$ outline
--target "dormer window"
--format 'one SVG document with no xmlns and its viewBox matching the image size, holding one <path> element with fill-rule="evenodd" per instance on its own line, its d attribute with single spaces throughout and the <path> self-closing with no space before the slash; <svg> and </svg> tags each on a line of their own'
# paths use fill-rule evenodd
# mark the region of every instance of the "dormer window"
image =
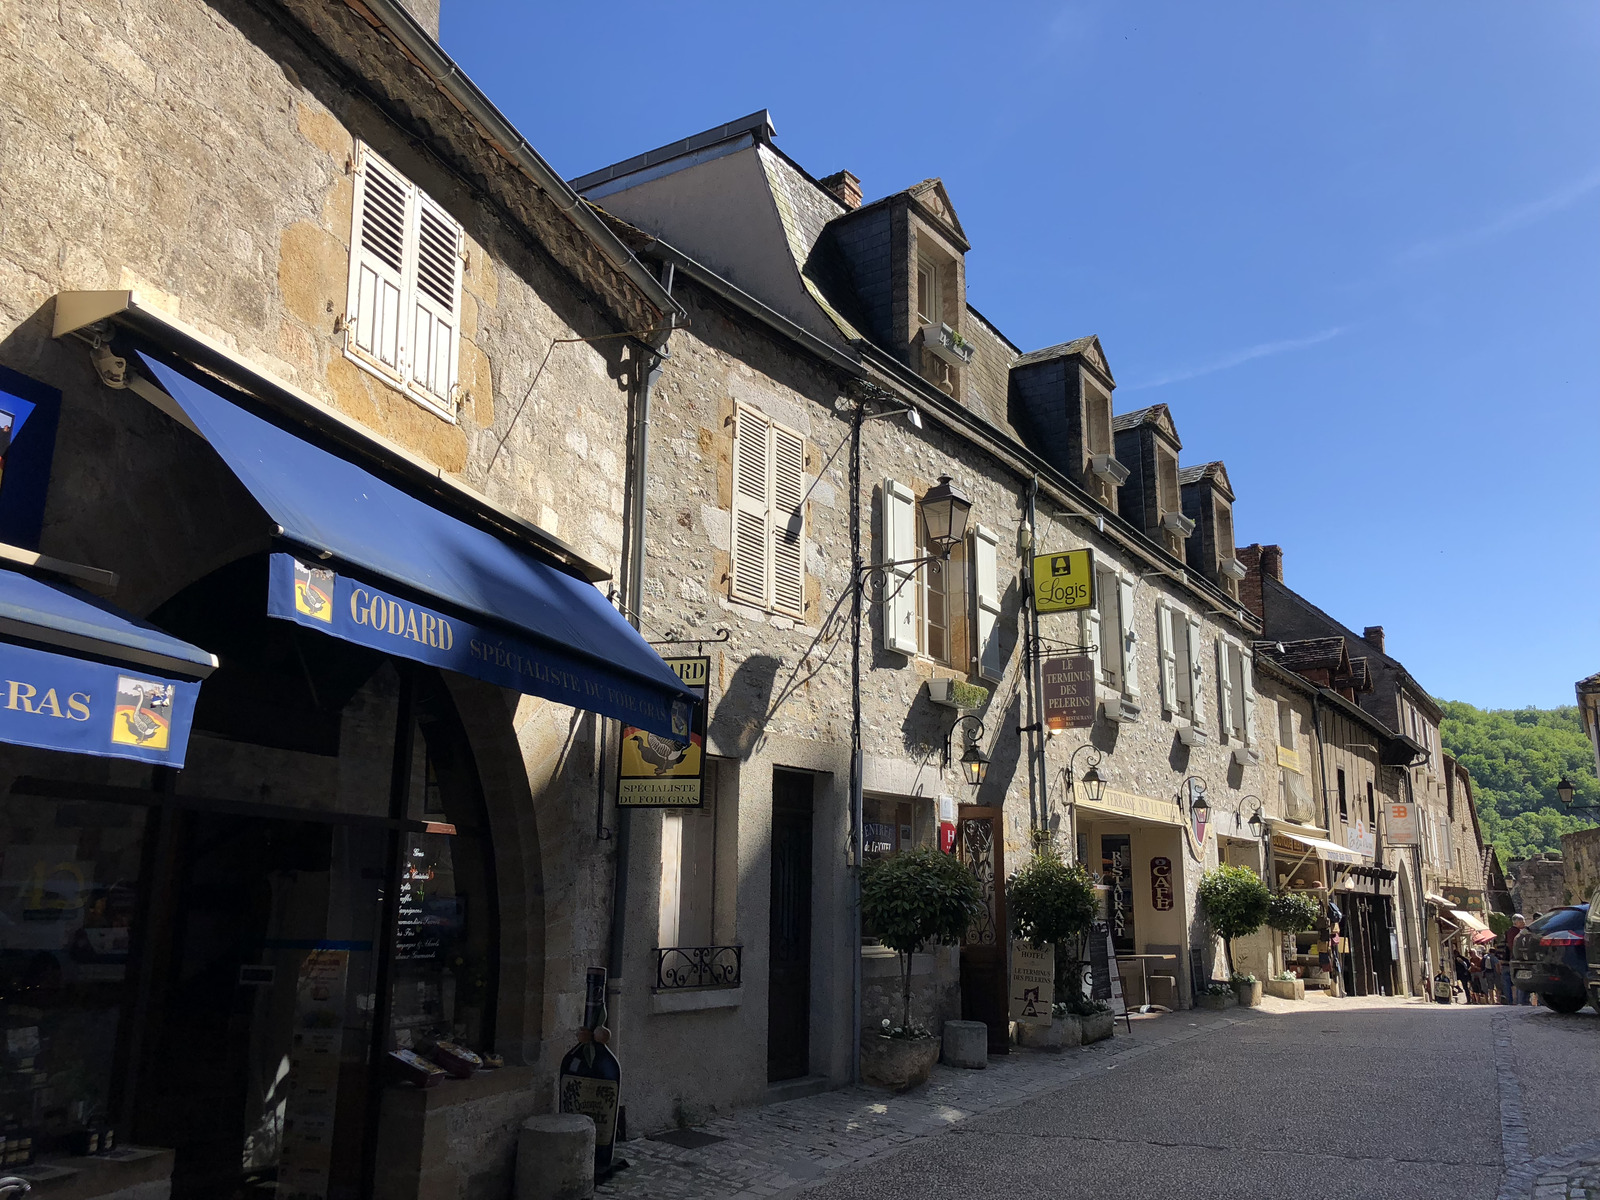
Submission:
<svg viewBox="0 0 1600 1200">
<path fill-rule="evenodd" d="M 920 325 L 941 325 L 943 309 L 939 266 L 924 257 L 919 259 L 917 274 L 917 314 Z"/>
<path fill-rule="evenodd" d="M 1238 599 L 1238 583 L 1247 575 L 1247 569 L 1236 557 L 1231 507 L 1218 497 L 1214 502 L 1215 508 L 1216 551 L 1221 584 L 1231 597 Z"/>
</svg>

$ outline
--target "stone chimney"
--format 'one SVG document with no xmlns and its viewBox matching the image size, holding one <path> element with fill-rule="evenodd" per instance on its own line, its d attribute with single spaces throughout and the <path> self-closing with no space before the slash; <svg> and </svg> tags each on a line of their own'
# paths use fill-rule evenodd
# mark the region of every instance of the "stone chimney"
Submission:
<svg viewBox="0 0 1600 1200">
<path fill-rule="evenodd" d="M 1363 640 L 1376 649 L 1381 653 L 1385 652 L 1385 634 L 1383 626 L 1368 626 L 1363 629 Z"/>
<path fill-rule="evenodd" d="M 1262 545 L 1257 543 L 1236 549 L 1236 556 L 1247 569 L 1247 576 L 1239 583 L 1239 600 L 1259 618 L 1264 619 L 1264 609 L 1262 575 L 1268 575 L 1282 583 L 1282 548 L 1276 545 Z"/>
<path fill-rule="evenodd" d="M 844 206 L 847 211 L 853 211 L 860 208 L 862 201 L 862 193 L 859 179 L 847 170 L 842 170 L 820 180 L 821 186 L 834 195 Z"/>
</svg>

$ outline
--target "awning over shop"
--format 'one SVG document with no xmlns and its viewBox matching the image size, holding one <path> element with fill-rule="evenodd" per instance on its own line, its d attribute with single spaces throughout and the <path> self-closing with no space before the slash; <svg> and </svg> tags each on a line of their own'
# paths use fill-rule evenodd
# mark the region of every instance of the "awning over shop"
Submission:
<svg viewBox="0 0 1600 1200">
<path fill-rule="evenodd" d="M 1295 831 L 1293 827 L 1280 823 L 1273 823 L 1272 828 L 1273 835 L 1284 837 L 1328 862 L 1357 865 L 1364 863 L 1364 856 L 1325 839 L 1312 836 Z"/>
<path fill-rule="evenodd" d="M 77 589 L 0 568 L 0 742 L 182 767 L 200 683 L 218 665 L 215 657 Z"/>
<path fill-rule="evenodd" d="M 262 419 L 164 364 L 141 354 L 146 366 L 299 552 L 273 554 L 268 613 L 338 637 L 620 720 L 663 736 L 687 739 L 692 692 L 593 586 L 516 549 L 492 534 L 448 515 L 358 466 Z"/>
<path fill-rule="evenodd" d="M 1482 921 L 1474 915 L 1458 909 L 1451 909 L 1450 916 L 1462 927 L 1477 932 L 1489 932 L 1489 927 Z"/>
<path fill-rule="evenodd" d="M 1445 909 L 1452 909 L 1452 902 L 1445 897 L 1436 893 L 1425 893 L 1425 900 L 1428 904 Z"/>
</svg>

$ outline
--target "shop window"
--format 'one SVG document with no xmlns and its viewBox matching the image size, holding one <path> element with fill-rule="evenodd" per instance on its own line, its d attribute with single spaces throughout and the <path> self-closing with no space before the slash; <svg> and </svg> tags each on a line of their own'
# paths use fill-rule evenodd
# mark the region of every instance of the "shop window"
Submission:
<svg viewBox="0 0 1600 1200">
<path fill-rule="evenodd" d="M 460 225 L 434 201 L 368 147 L 359 144 L 355 185 L 350 267 L 345 318 L 345 353 L 353 362 L 399 388 L 431 410 L 453 421 L 456 417 L 463 234 Z"/>
<path fill-rule="evenodd" d="M 863 800 L 864 824 L 862 829 L 866 855 L 877 857 L 888 857 L 915 848 L 934 845 L 936 840 L 934 805 L 930 800 L 867 796 Z"/>
</svg>

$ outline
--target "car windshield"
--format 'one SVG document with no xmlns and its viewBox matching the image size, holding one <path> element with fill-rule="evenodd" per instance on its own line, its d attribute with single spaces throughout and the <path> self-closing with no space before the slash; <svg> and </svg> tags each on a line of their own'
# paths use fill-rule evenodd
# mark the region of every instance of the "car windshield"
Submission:
<svg viewBox="0 0 1600 1200">
<path fill-rule="evenodd" d="M 1589 910 L 1588 905 L 1556 909 L 1543 916 L 1527 927 L 1529 932 L 1541 934 L 1582 929 Z"/>
</svg>

